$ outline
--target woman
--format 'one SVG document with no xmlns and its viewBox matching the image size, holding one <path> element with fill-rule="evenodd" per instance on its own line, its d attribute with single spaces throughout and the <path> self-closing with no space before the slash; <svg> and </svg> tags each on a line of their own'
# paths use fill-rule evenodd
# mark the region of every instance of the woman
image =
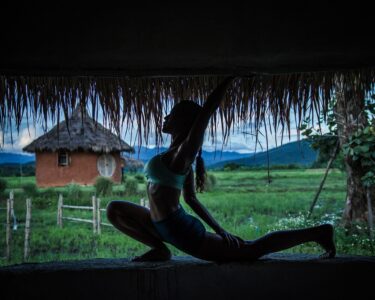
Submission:
<svg viewBox="0 0 375 300">
<path fill-rule="evenodd" d="M 171 259 L 171 252 L 163 242 L 168 242 L 184 252 L 204 260 L 219 261 L 254 260 L 266 254 L 286 249 L 307 242 L 316 242 L 322 246 L 326 252 L 321 258 L 331 258 L 335 256 L 335 246 L 333 240 L 333 227 L 329 224 L 304 229 L 272 232 L 256 240 L 246 241 L 228 232 L 219 225 L 196 197 L 194 183 L 194 176 L 191 166 L 198 152 L 196 168 L 197 176 L 197 188 L 202 190 L 204 174 L 203 162 L 200 156 L 205 131 L 211 116 L 219 106 L 229 86 L 235 78 L 229 77 L 222 82 L 210 95 L 202 107 L 191 101 L 182 101 L 174 106 L 169 115 L 165 117 L 162 131 L 172 135 L 171 145 L 168 150 L 152 158 L 145 166 L 145 171 L 148 183 L 147 190 L 150 203 L 150 209 L 125 201 L 111 201 L 107 208 L 107 217 L 114 226 L 127 235 L 151 247 L 149 251 L 139 257 L 135 257 L 132 261 L 163 261 Z M 185 201 L 216 233 L 207 232 L 199 219 L 186 213 L 179 203 L 181 189 Z"/>
</svg>

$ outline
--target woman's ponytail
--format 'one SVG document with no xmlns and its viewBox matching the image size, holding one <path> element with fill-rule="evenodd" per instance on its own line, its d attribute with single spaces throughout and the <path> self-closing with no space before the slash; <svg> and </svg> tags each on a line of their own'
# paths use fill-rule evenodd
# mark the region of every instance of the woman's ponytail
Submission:
<svg viewBox="0 0 375 300">
<path fill-rule="evenodd" d="M 205 189 L 204 188 L 206 177 L 206 173 L 203 158 L 201 157 L 202 153 L 202 147 L 201 147 L 196 158 L 196 190 L 197 192 L 201 192 Z"/>
</svg>

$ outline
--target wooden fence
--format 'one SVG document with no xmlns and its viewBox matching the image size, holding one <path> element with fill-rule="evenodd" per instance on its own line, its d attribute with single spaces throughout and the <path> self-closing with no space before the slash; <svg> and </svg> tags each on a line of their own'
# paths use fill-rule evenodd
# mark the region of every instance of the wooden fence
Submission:
<svg viewBox="0 0 375 300">
<path fill-rule="evenodd" d="M 12 231 L 11 229 L 13 220 L 13 231 L 17 230 L 19 226 L 24 226 L 21 224 L 17 224 L 16 217 L 14 211 L 14 195 L 13 191 L 11 191 L 7 200 L 7 208 L 0 208 L 2 210 L 6 210 L 6 253 L 4 258 L 9 261 L 11 260 L 12 240 Z M 32 204 L 31 199 L 27 198 L 26 201 L 26 215 L 25 230 L 24 253 L 24 258 L 25 262 L 29 257 L 30 249 L 30 243 L 31 221 L 31 210 Z"/>
<path fill-rule="evenodd" d="M 63 226 L 63 220 L 91 223 L 93 224 L 93 232 L 96 234 L 101 234 L 101 226 L 108 226 L 113 227 L 113 225 L 102 222 L 101 213 L 106 211 L 106 209 L 100 209 L 100 199 L 95 196 L 92 196 L 92 206 L 80 206 L 64 205 L 63 201 L 63 197 L 60 193 L 58 200 L 57 224 L 61 229 Z M 7 208 L 0 208 L 0 210 L 6 210 L 6 254 L 5 258 L 9 261 L 11 260 L 12 236 L 12 220 L 13 222 L 13 231 L 17 230 L 17 228 L 23 226 L 25 227 L 24 249 L 24 261 L 28 260 L 30 253 L 31 220 L 32 218 L 32 200 L 29 198 L 26 199 L 26 219 L 25 224 L 18 224 L 16 218 L 14 211 L 14 193 L 11 191 L 7 200 Z M 64 209 L 70 209 L 91 210 L 93 215 L 92 220 L 69 217 L 64 217 L 63 215 Z M 139 200 L 141 205 L 149 208 L 149 201 L 143 198 Z"/>
<path fill-rule="evenodd" d="M 57 220 L 57 224 L 61 229 L 63 226 L 63 220 L 67 220 L 72 221 L 89 223 L 93 224 L 93 230 L 94 234 L 101 234 L 101 226 L 113 226 L 110 224 L 108 224 L 101 221 L 101 213 L 106 211 L 106 209 L 100 209 L 100 199 L 95 196 L 92 196 L 92 206 L 80 206 L 64 205 L 63 201 L 63 197 L 60 193 L 58 201 Z M 87 210 L 91 210 L 93 215 L 92 220 L 69 217 L 63 217 L 63 209 L 72 209 Z"/>
</svg>

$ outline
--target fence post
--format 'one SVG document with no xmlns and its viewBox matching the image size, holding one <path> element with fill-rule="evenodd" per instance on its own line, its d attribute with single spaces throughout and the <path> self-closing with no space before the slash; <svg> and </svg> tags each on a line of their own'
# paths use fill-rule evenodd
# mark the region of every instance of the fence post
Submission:
<svg viewBox="0 0 375 300">
<path fill-rule="evenodd" d="M 93 229 L 94 235 L 97 231 L 97 207 L 96 196 L 94 196 L 96 195 L 92 196 L 93 214 Z"/>
<path fill-rule="evenodd" d="M 9 195 L 11 208 L 11 216 L 13 220 L 13 230 L 17 230 L 18 225 L 17 224 L 16 216 L 14 212 L 14 192 L 15 191 L 11 190 Z"/>
<path fill-rule="evenodd" d="M 101 218 L 100 203 L 100 198 L 97 198 L 97 232 L 100 236 L 101 232 Z"/>
<path fill-rule="evenodd" d="M 30 241 L 30 233 L 31 215 L 31 199 L 29 198 L 26 199 L 26 204 L 27 210 L 26 214 L 25 233 L 24 255 L 24 259 L 25 261 L 28 259 L 30 250 L 29 248 L 30 246 L 29 239 Z"/>
<path fill-rule="evenodd" d="M 11 221 L 11 199 L 7 199 L 7 217 L 6 236 L 6 257 L 9 262 L 11 259 L 11 251 L 10 247 L 11 247 L 12 236 L 11 225 L 10 227 Z"/>
<path fill-rule="evenodd" d="M 62 221 L 63 213 L 63 198 L 62 194 L 59 194 L 58 203 L 57 221 L 57 225 L 61 228 L 63 227 L 63 219 Z"/>
</svg>

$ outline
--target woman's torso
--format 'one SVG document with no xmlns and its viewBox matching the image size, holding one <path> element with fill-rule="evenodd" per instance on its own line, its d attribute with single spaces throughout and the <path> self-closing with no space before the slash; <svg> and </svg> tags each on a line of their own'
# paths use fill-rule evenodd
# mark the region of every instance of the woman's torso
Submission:
<svg viewBox="0 0 375 300">
<path fill-rule="evenodd" d="M 181 194 L 181 190 L 176 188 L 171 187 L 155 183 L 147 182 L 147 194 L 149 199 L 150 205 L 150 213 L 152 221 L 159 221 L 164 219 L 179 208 L 179 199 Z M 173 166 L 172 162 L 175 158 L 175 151 L 168 151 L 163 153 L 160 158 L 165 165 L 168 169 L 176 174 L 183 175 L 177 171 L 173 169 L 172 170 Z M 174 166 L 177 169 L 181 170 L 181 166 Z"/>
</svg>

